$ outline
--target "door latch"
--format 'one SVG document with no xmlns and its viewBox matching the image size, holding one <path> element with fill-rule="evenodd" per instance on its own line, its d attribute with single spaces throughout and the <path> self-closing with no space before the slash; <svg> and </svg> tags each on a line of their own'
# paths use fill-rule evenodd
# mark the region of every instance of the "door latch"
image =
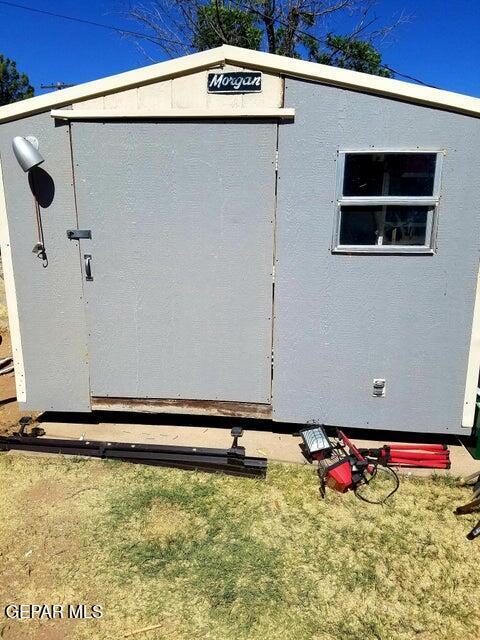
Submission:
<svg viewBox="0 0 480 640">
<path fill-rule="evenodd" d="M 91 230 L 79 229 L 69 229 L 71 230 L 67 230 L 67 238 L 71 240 L 87 239 L 91 239 L 92 237 Z"/>
<path fill-rule="evenodd" d="M 89 281 L 93 281 L 93 278 L 91 270 L 91 258 L 92 258 L 91 254 L 84 254 L 84 260 L 85 272 L 86 280 Z"/>
</svg>

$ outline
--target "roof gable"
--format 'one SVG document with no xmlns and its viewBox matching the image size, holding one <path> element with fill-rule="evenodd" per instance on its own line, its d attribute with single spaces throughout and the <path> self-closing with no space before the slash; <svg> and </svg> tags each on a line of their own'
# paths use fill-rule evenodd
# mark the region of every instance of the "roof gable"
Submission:
<svg viewBox="0 0 480 640">
<path fill-rule="evenodd" d="M 376 76 L 262 52 L 225 45 L 214 49 L 151 65 L 138 69 L 46 94 L 8 105 L 0 108 L 0 122 L 18 119 L 54 108 L 140 86 L 150 84 L 162 80 L 225 64 L 232 64 L 309 80 L 386 97 L 394 98 L 474 116 L 480 116 L 480 99 L 455 93 Z"/>
</svg>

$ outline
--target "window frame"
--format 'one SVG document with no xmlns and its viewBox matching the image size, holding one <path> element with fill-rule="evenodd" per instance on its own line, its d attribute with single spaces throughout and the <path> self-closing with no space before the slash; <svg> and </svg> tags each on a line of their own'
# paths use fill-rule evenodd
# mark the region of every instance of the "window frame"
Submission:
<svg viewBox="0 0 480 640">
<path fill-rule="evenodd" d="M 436 250 L 435 245 L 438 217 L 438 209 L 441 197 L 441 189 L 442 167 L 445 150 L 441 149 L 416 148 L 412 149 L 393 148 L 385 149 L 370 148 L 366 149 L 342 149 L 337 151 L 336 191 L 334 224 L 332 242 L 332 253 L 351 254 L 434 254 Z M 432 196 L 343 196 L 345 160 L 347 154 L 413 154 L 416 153 L 427 153 L 436 155 L 436 161 Z M 353 206 L 409 206 L 428 206 L 427 221 L 424 245 L 340 245 L 341 208 L 348 205 Z"/>
</svg>

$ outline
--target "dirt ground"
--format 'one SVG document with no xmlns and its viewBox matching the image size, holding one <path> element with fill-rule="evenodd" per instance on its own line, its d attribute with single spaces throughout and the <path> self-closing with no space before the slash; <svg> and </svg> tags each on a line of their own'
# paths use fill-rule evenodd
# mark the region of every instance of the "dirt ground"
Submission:
<svg viewBox="0 0 480 640">
<path fill-rule="evenodd" d="M 23 416 L 32 414 L 29 412 L 21 412 L 16 401 L 16 392 L 14 371 L 5 375 L 0 376 L 0 434 L 5 435 L 17 430 L 19 419 Z M 8 328 L 3 328 L 2 333 L 2 342 L 0 346 L 0 359 L 12 355 L 10 339 Z"/>
<path fill-rule="evenodd" d="M 15 378 L 13 372 L 0 377 L 0 434 L 8 433 L 14 430 L 21 416 L 26 414 L 20 412 L 16 401 Z M 0 333 L 2 340 L 0 347 L 0 359 L 12 355 L 10 337 L 8 327 L 8 321 L 3 274 L 0 258 Z"/>
<path fill-rule="evenodd" d="M 13 372 L 0 377 L 0 434 L 6 434 L 16 430 L 17 425 L 21 416 L 28 414 L 19 410 L 16 400 L 15 378 Z M 10 336 L 8 326 L 8 319 L 3 272 L 0 257 L 0 333 L 2 340 L 0 347 L 0 359 L 12 355 Z"/>
</svg>

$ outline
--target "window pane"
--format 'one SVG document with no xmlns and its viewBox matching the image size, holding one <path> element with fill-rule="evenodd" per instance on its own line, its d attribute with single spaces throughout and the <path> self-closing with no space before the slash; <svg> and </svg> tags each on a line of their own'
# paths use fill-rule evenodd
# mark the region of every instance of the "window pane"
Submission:
<svg viewBox="0 0 480 640">
<path fill-rule="evenodd" d="M 386 210 L 383 240 L 383 245 L 426 245 L 426 232 L 428 211 L 428 207 L 411 207 L 389 206 Z"/>
<path fill-rule="evenodd" d="M 436 160 L 436 153 L 389 153 L 383 154 L 367 153 L 345 154 L 345 166 L 343 192 L 343 196 L 433 196 L 433 191 Z"/>
<path fill-rule="evenodd" d="M 341 206 L 341 213 L 339 241 L 339 245 L 372 245 L 425 246 L 429 207 L 419 206 Z"/>
<path fill-rule="evenodd" d="M 379 226 L 377 221 L 382 214 L 382 208 L 368 207 L 360 207 L 342 206 L 341 211 L 340 236 L 339 245 L 376 245 L 378 240 L 378 232 Z"/>
</svg>

